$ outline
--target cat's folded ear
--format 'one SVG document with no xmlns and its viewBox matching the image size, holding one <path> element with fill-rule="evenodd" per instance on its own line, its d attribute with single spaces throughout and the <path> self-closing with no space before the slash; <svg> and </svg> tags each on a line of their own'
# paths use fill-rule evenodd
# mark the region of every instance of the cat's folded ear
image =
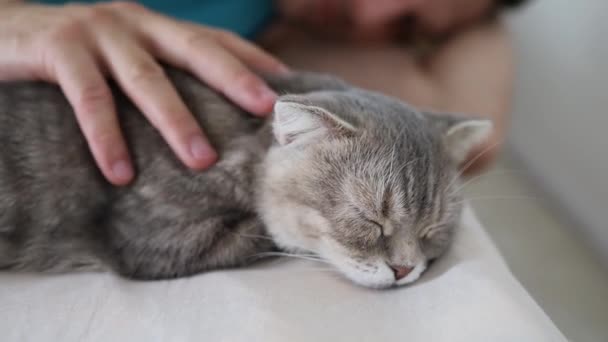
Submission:
<svg viewBox="0 0 608 342">
<path fill-rule="evenodd" d="M 456 164 L 460 164 L 467 158 L 474 148 L 488 139 L 492 132 L 493 125 L 491 121 L 486 119 L 482 119 L 461 117 L 449 114 L 427 113 L 427 114 L 438 128 L 443 136 L 444 143 L 451 158 Z"/>
<path fill-rule="evenodd" d="M 343 137 L 351 135 L 355 132 L 355 128 L 350 124 L 323 108 L 316 106 L 303 104 L 298 102 L 293 102 L 289 100 L 280 100 L 274 104 L 273 134 L 280 145 L 303 145 L 329 138 L 336 137 Z"/>
</svg>

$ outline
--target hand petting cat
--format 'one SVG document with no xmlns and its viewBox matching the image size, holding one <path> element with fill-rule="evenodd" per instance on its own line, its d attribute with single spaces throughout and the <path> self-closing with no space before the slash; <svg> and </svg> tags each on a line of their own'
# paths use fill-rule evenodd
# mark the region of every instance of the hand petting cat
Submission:
<svg viewBox="0 0 608 342">
<path fill-rule="evenodd" d="M 120 129 L 114 102 L 105 76 L 111 77 L 159 131 L 177 156 L 187 166 L 196 170 L 206 169 L 218 159 L 217 153 L 169 81 L 159 63 L 164 63 L 187 70 L 247 111 L 259 116 L 269 114 L 277 96 L 254 71 L 261 71 L 279 74 L 288 73 L 287 67 L 262 49 L 230 32 L 177 20 L 152 11 L 132 2 L 107 2 L 102 4 L 51 6 L 0 0 L 0 81 L 38 79 L 59 84 L 73 107 L 78 121 L 95 161 L 107 180 L 116 185 L 129 184 L 135 174 L 130 154 Z M 442 36 L 467 27 L 503 6 L 524 2 L 520 0 L 424 0 L 395 1 L 337 0 L 277 0 L 275 4 L 282 19 L 316 33 L 341 40 L 392 41 L 406 32 Z M 498 147 L 501 140 L 510 77 L 509 49 L 500 28 L 491 27 L 472 34 L 457 34 L 425 63 L 436 68 L 424 71 L 429 79 L 415 80 L 414 95 L 406 91 L 401 97 L 414 105 L 421 88 L 429 80 L 441 85 L 432 95 L 440 105 L 448 105 L 450 110 L 461 110 L 491 117 L 499 121 L 493 138 L 488 141 Z M 488 77 L 477 84 L 469 81 L 470 65 L 488 65 L 467 60 L 500 61 L 490 65 L 492 72 L 474 72 Z M 471 166 L 475 171 L 486 166 L 496 153 L 491 151 Z M 325 48 L 318 51 L 299 51 L 298 55 L 320 54 L 323 60 L 329 59 Z M 377 60 L 367 60 L 366 64 L 390 66 L 389 62 L 382 56 Z M 338 71 L 353 64 L 339 60 L 341 67 L 329 71 L 348 79 Z M 392 69 L 384 67 L 391 70 L 391 77 L 383 79 L 380 85 L 398 81 Z M 477 96 L 480 88 L 492 95 L 486 98 Z M 486 151 L 489 146 L 486 142 L 481 150 Z M 400 63 L 396 71 L 405 69 Z"/>
<path fill-rule="evenodd" d="M 76 116 L 98 166 L 109 181 L 117 185 L 127 184 L 135 177 L 131 159 L 120 129 L 111 92 L 104 75 L 109 74 L 159 131 L 183 163 L 194 169 L 205 169 L 215 162 L 217 155 L 200 128 L 166 76 L 157 60 L 186 69 L 248 111 L 263 116 L 270 112 L 277 96 L 252 70 L 281 73 L 288 69 L 277 60 L 254 45 L 229 32 L 178 21 L 150 11 L 135 3 L 110 3 L 95 5 L 48 6 L 22 3 L 18 1 L 1 5 L 0 16 L 0 80 L 27 80 L 38 79 L 58 83 L 74 108 Z"/>
</svg>

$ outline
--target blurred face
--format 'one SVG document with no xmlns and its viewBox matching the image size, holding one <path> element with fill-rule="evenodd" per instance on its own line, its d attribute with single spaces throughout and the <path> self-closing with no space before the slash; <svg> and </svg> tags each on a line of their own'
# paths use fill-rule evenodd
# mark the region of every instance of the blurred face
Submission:
<svg viewBox="0 0 608 342">
<path fill-rule="evenodd" d="M 391 38 L 401 34 L 413 34 L 421 33 L 431 35 L 442 35 L 482 18 L 492 9 L 495 0 L 279 0 L 278 5 L 283 15 L 290 19 L 307 25 L 324 32 L 359 39 L 380 39 Z"/>
</svg>

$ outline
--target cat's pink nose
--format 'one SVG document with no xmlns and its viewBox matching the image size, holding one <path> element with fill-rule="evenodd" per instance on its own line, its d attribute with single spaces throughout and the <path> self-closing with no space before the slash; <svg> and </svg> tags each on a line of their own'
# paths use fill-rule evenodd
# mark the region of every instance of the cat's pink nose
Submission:
<svg viewBox="0 0 608 342">
<path fill-rule="evenodd" d="M 389 265 L 389 267 L 393 270 L 395 278 L 397 281 L 407 276 L 414 268 L 415 267 L 399 266 L 393 265 Z"/>
</svg>

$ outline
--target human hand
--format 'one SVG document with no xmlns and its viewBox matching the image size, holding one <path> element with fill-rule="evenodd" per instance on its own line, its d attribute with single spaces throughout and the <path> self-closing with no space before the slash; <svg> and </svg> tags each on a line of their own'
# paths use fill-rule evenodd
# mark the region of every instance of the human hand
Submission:
<svg viewBox="0 0 608 342">
<path fill-rule="evenodd" d="M 73 107 L 79 124 L 97 164 L 106 178 L 117 186 L 127 184 L 134 176 L 134 170 L 118 122 L 110 89 L 104 78 L 106 74 L 114 78 L 122 89 L 157 129 L 183 163 L 194 169 L 204 169 L 215 162 L 217 155 L 159 65 L 158 60 L 186 69 L 248 111 L 261 116 L 271 111 L 276 95 L 251 69 L 278 73 L 286 71 L 286 67 L 262 50 L 229 32 L 177 21 L 153 12 L 133 3 L 116 2 L 94 5 L 69 5 L 57 7 L 12 2 L 0 9 L 0 80 L 22 80 L 39 79 L 58 83 Z"/>
</svg>

